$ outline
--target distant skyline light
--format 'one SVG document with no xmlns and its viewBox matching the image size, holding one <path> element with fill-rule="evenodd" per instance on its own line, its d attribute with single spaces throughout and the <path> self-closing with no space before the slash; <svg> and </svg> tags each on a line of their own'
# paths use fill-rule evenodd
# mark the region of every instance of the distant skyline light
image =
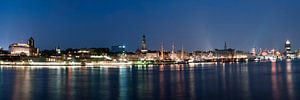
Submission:
<svg viewBox="0 0 300 100">
<path fill-rule="evenodd" d="M 143 34 L 145 34 L 147 39 L 147 48 L 150 50 L 159 50 L 162 41 L 166 50 L 171 51 L 173 42 L 177 47 L 174 48 L 180 50 L 182 45 L 187 50 L 191 51 L 196 50 L 206 50 L 224 47 L 224 41 L 227 42 L 228 48 L 250 51 L 252 47 L 276 49 L 284 50 L 285 41 L 290 39 L 293 51 L 300 48 L 300 9 L 300 0 L 190 0 L 186 1 L 180 0 L 129 0 L 52 0 L 45 0 L 41 1 L 35 0 L 0 0 L 0 47 L 7 49 L 10 44 L 17 42 L 27 41 L 28 38 L 32 36 L 36 41 L 36 47 L 43 49 L 54 49 L 59 45 L 62 49 L 71 48 L 110 47 L 114 45 L 126 45 L 126 49 L 133 52 L 139 48 Z"/>
</svg>

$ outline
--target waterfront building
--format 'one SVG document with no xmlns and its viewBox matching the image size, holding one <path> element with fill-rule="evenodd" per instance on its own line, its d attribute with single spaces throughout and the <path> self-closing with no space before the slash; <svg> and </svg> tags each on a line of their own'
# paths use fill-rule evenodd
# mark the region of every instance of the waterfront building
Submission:
<svg viewBox="0 0 300 100">
<path fill-rule="evenodd" d="M 146 54 L 146 60 L 150 61 L 154 61 L 159 60 L 160 56 L 159 55 L 159 51 L 148 51 Z"/>
<path fill-rule="evenodd" d="M 139 61 L 140 59 L 140 55 L 136 53 L 131 52 L 127 52 L 126 55 L 126 59 L 130 61 Z"/>
<path fill-rule="evenodd" d="M 39 54 L 38 50 L 39 51 L 36 47 L 35 49 L 35 43 L 33 38 L 31 37 L 28 41 L 28 43 L 14 43 L 9 46 L 9 47 L 11 54 L 12 55 L 16 55 L 16 56 L 20 55 L 27 56 L 35 56 L 39 55 Z"/>
<path fill-rule="evenodd" d="M 111 50 L 110 51 L 111 55 L 114 59 L 118 59 L 120 61 L 127 61 L 126 56 L 127 56 L 126 53 L 126 46 L 124 45 L 118 45 L 114 46 L 111 46 Z"/>
<path fill-rule="evenodd" d="M 234 57 L 236 60 L 247 59 L 251 56 L 252 56 L 252 54 L 248 52 L 236 50 L 235 53 Z"/>
<path fill-rule="evenodd" d="M 224 49 L 215 49 L 214 54 L 214 55 L 217 59 L 228 60 L 233 58 L 235 53 L 235 49 L 227 48 L 227 44 L 225 41 Z"/>
<path fill-rule="evenodd" d="M 230 49 L 232 48 L 228 49 L 215 49 L 214 54 L 215 57 L 218 58 L 233 58 L 235 53 L 235 49 Z"/>
<path fill-rule="evenodd" d="M 241 51 L 238 51 L 234 49 L 230 48 L 227 47 L 227 43 L 225 41 L 224 49 L 215 49 L 215 51 L 213 51 L 213 55 L 215 56 L 213 56 L 215 61 L 229 62 L 242 61 L 247 61 L 249 56 L 250 56 L 250 53 Z"/>
<path fill-rule="evenodd" d="M 291 44 L 289 40 L 288 39 L 285 43 L 285 50 L 286 54 L 291 54 L 292 53 L 291 48 Z"/>
<path fill-rule="evenodd" d="M 146 60 L 146 54 L 148 51 L 146 40 L 146 36 L 144 35 L 143 34 L 141 44 L 139 48 L 138 50 L 137 48 L 136 55 L 138 55 L 138 59 L 141 60 Z"/>
<path fill-rule="evenodd" d="M 24 43 L 13 43 L 15 44 L 11 44 L 10 47 L 9 46 L 12 55 L 23 55 L 30 56 L 30 46 L 28 44 Z"/>
<path fill-rule="evenodd" d="M 294 59 L 295 57 L 295 55 L 292 51 L 291 46 L 291 42 L 288 40 L 286 41 L 284 47 L 285 45 L 285 53 L 286 59 Z"/>
<path fill-rule="evenodd" d="M 193 62 L 197 62 L 208 61 L 213 59 L 213 55 L 212 51 L 194 51 L 192 54 L 192 56 Z"/>
<path fill-rule="evenodd" d="M 66 57 L 67 61 L 82 61 L 87 62 L 94 61 L 111 60 L 112 58 L 108 56 L 109 50 L 109 48 L 87 48 L 75 49 L 71 49 L 71 48 L 66 50 L 67 54 L 66 53 L 67 59 Z"/>
<path fill-rule="evenodd" d="M 61 46 L 57 46 L 55 49 L 51 50 L 45 50 L 41 52 L 41 55 L 46 58 L 46 61 L 49 62 L 61 62 L 66 61 L 66 55 L 64 54 L 63 53 L 60 47 Z"/>
<path fill-rule="evenodd" d="M 160 53 L 159 51 L 160 55 L 159 59 L 162 61 L 171 61 L 172 60 L 171 57 L 171 52 L 169 51 L 160 51 Z"/>
<path fill-rule="evenodd" d="M 115 46 L 111 46 L 111 48 L 110 52 L 113 53 L 118 54 L 122 54 L 126 53 L 126 46 L 124 45 L 119 45 Z"/>
<path fill-rule="evenodd" d="M 47 57 L 46 56 L 46 61 L 49 62 L 61 62 L 65 61 L 66 57 L 65 59 L 66 56 L 65 55 L 57 54 L 55 55 L 51 55 Z"/>
</svg>

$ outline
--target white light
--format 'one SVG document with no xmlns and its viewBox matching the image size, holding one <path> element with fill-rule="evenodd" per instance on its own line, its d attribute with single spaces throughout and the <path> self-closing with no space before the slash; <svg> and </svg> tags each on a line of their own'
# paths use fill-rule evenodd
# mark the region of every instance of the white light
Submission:
<svg viewBox="0 0 300 100">
<path fill-rule="evenodd" d="M 290 44 L 290 41 L 288 40 L 287 39 L 286 44 Z"/>
</svg>

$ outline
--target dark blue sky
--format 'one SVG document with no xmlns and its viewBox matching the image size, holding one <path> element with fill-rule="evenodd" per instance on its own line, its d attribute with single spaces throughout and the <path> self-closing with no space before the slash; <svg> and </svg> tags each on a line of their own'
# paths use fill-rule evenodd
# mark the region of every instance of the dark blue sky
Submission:
<svg viewBox="0 0 300 100">
<path fill-rule="evenodd" d="M 38 48 L 47 49 L 51 49 L 59 44 L 63 48 L 76 47 L 110 47 L 111 45 L 124 44 L 131 50 L 136 50 L 139 46 L 143 32 L 147 37 L 147 41 L 150 49 L 158 49 L 161 41 L 163 41 L 167 49 L 171 47 L 173 41 L 179 46 L 183 45 L 187 50 L 203 50 L 215 48 L 223 48 L 224 41 L 228 41 L 228 46 L 234 48 L 244 50 L 249 50 L 254 46 L 262 48 L 275 48 L 282 49 L 286 38 L 291 40 L 295 49 L 300 47 L 300 0 L 68 0 L 21 0 L 17 1 L 13 0 L 0 0 L 0 46 L 7 48 L 10 43 L 24 41 L 31 36 L 35 37 Z"/>
</svg>

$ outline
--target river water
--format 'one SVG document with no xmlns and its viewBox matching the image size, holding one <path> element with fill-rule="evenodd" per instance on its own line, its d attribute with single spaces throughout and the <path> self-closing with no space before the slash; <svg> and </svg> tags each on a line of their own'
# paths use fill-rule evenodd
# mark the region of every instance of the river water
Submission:
<svg viewBox="0 0 300 100">
<path fill-rule="evenodd" d="M 95 67 L 78 67 L 74 68 L 70 67 L 55 67 L 51 66 L 35 67 L 5 66 L 0 66 L 0 100 L 75 100 L 134 100 L 196 100 L 200 100 L 300 100 L 300 61 L 294 61 L 292 62 L 279 62 L 275 63 L 267 62 L 232 63 L 220 64 L 214 64 L 160 65 L 137 66 Z"/>
</svg>

